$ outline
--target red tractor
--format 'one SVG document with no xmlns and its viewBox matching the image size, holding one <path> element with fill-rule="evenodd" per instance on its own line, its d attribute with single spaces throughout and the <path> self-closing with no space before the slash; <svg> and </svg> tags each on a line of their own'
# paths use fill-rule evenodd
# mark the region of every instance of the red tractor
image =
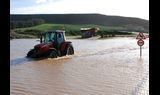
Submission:
<svg viewBox="0 0 160 95">
<path fill-rule="evenodd" d="M 65 31 L 61 30 L 52 30 L 54 31 L 49 31 L 44 33 L 40 35 L 40 44 L 35 45 L 33 49 L 32 49 L 28 52 L 27 57 L 33 58 L 46 57 L 53 58 L 57 58 L 59 56 L 71 55 L 74 54 L 74 49 L 72 45 L 72 42 L 68 41 L 66 41 L 65 36 Z"/>
</svg>

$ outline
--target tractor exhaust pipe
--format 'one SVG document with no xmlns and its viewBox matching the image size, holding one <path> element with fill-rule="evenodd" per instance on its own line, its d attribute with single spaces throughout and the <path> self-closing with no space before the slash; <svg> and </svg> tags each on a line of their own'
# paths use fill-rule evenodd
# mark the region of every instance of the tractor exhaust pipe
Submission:
<svg viewBox="0 0 160 95">
<path fill-rule="evenodd" d="M 40 34 L 40 43 L 42 43 L 42 34 Z"/>
</svg>

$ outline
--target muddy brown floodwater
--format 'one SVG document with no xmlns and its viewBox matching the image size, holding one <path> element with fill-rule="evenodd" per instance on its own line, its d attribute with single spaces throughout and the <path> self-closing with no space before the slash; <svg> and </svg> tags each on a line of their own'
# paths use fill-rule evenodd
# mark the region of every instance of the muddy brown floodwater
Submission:
<svg viewBox="0 0 160 95">
<path fill-rule="evenodd" d="M 60 57 L 55 59 L 49 59 L 38 60 L 28 59 L 25 57 L 27 53 L 35 44 L 40 43 L 35 39 L 15 39 L 10 41 L 10 94 L 13 95 L 149 95 L 149 40 L 146 38 L 145 43 L 142 49 L 142 58 L 140 58 L 139 51 L 140 53 L 139 47 L 135 38 L 129 37 L 115 37 L 117 38 L 101 39 L 70 39 L 73 43 L 75 51 L 75 55 L 71 56 Z"/>
</svg>

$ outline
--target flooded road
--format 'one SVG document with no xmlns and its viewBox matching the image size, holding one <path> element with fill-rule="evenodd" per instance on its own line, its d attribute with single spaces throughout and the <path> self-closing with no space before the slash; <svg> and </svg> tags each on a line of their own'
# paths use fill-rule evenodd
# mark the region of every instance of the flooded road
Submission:
<svg viewBox="0 0 160 95">
<path fill-rule="evenodd" d="M 114 37 L 116 38 L 102 39 L 71 39 L 75 50 L 75 55 L 71 56 L 60 57 L 55 59 L 49 59 L 51 58 L 40 60 L 36 60 L 28 59 L 25 57 L 27 53 L 34 45 L 40 43 L 35 39 L 15 39 L 10 41 L 10 94 L 13 95 L 149 95 L 149 40 L 146 38 L 145 43 L 142 49 L 142 58 L 139 57 L 139 51 L 140 53 L 139 47 L 135 38 L 129 37 Z"/>
</svg>

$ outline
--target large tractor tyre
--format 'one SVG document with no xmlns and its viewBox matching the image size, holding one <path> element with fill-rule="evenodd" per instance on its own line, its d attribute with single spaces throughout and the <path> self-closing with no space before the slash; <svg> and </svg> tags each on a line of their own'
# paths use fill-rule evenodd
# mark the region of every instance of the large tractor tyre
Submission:
<svg viewBox="0 0 160 95">
<path fill-rule="evenodd" d="M 66 48 L 65 51 L 65 55 L 73 55 L 74 54 L 74 50 L 72 45 L 69 44 Z"/>
<path fill-rule="evenodd" d="M 34 53 L 35 51 L 36 50 L 32 49 L 27 53 L 27 57 L 34 58 L 32 57 L 36 57 Z"/>
<path fill-rule="evenodd" d="M 57 58 L 58 56 L 58 54 L 56 50 L 51 50 L 49 54 L 49 58 Z"/>
</svg>

